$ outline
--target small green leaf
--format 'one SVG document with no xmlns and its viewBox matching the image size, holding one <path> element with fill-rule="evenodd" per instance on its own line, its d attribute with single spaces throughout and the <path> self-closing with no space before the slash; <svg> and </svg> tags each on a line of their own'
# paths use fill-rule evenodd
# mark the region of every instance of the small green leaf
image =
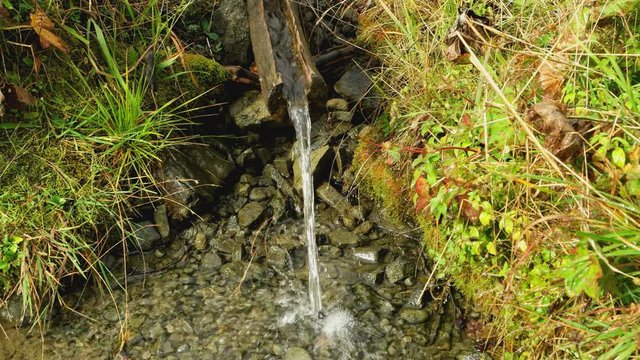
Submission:
<svg viewBox="0 0 640 360">
<path fill-rule="evenodd" d="M 625 153 L 623 149 L 619 147 L 617 147 L 612 151 L 611 158 L 612 156 L 612 161 L 617 167 L 622 168 L 623 168 L 626 162 L 626 158 Z"/>
<path fill-rule="evenodd" d="M 489 242 L 486 247 L 488 252 L 492 255 L 496 255 L 498 254 L 495 242 Z"/>
<path fill-rule="evenodd" d="M 490 224 L 492 220 L 492 215 L 488 212 L 484 211 L 480 213 L 479 218 L 480 221 L 482 225 L 486 226 Z"/>
</svg>

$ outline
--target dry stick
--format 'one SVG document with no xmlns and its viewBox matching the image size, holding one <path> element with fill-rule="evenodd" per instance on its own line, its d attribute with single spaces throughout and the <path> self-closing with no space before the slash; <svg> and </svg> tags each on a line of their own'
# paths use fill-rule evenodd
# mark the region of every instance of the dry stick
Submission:
<svg viewBox="0 0 640 360">
<path fill-rule="evenodd" d="M 262 231 L 264 227 L 271 223 L 272 218 L 267 218 L 269 219 L 264 220 L 260 226 L 257 230 L 251 242 L 251 257 L 248 264 L 245 269 L 242 277 L 239 282 L 237 286 L 232 293 L 230 297 L 234 296 L 239 292 L 242 285 L 245 280 L 256 254 L 255 245 L 256 240 Z"/>
</svg>

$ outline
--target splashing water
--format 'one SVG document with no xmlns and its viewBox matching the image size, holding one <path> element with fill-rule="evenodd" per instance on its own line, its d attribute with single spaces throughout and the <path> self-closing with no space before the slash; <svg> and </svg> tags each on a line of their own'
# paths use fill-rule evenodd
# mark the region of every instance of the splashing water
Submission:
<svg viewBox="0 0 640 360">
<path fill-rule="evenodd" d="M 289 102 L 288 107 L 289 114 L 294 124 L 298 141 L 298 150 L 300 158 L 300 164 L 302 176 L 304 213 L 305 231 L 308 248 L 308 265 L 309 269 L 308 288 L 312 311 L 314 315 L 318 315 L 322 308 L 321 303 L 321 292 L 319 279 L 317 245 L 315 238 L 315 222 L 314 201 L 313 178 L 311 171 L 310 152 L 310 131 L 311 123 L 308 106 L 307 102 L 301 102 L 297 103 Z"/>
</svg>

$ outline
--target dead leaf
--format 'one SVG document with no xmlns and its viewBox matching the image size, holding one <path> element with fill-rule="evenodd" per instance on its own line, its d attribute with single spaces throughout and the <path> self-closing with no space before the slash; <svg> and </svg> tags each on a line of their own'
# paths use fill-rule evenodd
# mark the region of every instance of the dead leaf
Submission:
<svg viewBox="0 0 640 360">
<path fill-rule="evenodd" d="M 429 206 L 431 198 L 431 196 L 429 192 L 430 188 L 429 184 L 423 176 L 421 176 L 416 180 L 415 187 L 415 191 L 418 196 L 416 202 L 416 212 L 419 213 Z"/>
<path fill-rule="evenodd" d="M 36 103 L 36 99 L 30 94 L 28 90 L 22 87 L 16 85 L 12 85 L 16 95 L 18 101 L 24 104 L 29 105 L 33 105 Z"/>
<path fill-rule="evenodd" d="M 556 100 L 559 99 L 560 94 L 565 81 L 564 70 L 564 65 L 557 63 L 553 63 L 547 60 L 544 60 L 540 66 L 538 82 L 544 93 L 545 97 Z"/>
<path fill-rule="evenodd" d="M 564 107 L 550 100 L 544 100 L 541 102 L 533 105 L 528 115 L 529 119 L 535 124 L 540 131 L 546 134 L 545 141 L 545 147 L 561 160 L 568 160 L 579 150 L 583 142 L 581 134 L 577 131 L 572 122 L 567 119 Z"/>
<path fill-rule="evenodd" d="M 36 98 L 31 95 L 28 90 L 20 86 L 13 84 L 5 84 L 2 89 L 2 93 L 4 94 L 6 102 L 6 109 L 21 109 L 28 105 L 34 105 L 36 102 Z"/>
<path fill-rule="evenodd" d="M 69 53 L 69 48 L 66 43 L 53 32 L 54 24 L 41 9 L 37 9 L 36 12 L 30 15 L 30 24 L 39 37 L 41 45 L 45 49 L 52 45 L 65 53 Z"/>
<path fill-rule="evenodd" d="M 474 224 L 478 222 L 480 214 L 480 212 L 479 207 L 477 210 L 473 205 L 465 196 L 461 198 L 460 203 L 461 209 L 461 213 L 463 216 Z"/>
</svg>

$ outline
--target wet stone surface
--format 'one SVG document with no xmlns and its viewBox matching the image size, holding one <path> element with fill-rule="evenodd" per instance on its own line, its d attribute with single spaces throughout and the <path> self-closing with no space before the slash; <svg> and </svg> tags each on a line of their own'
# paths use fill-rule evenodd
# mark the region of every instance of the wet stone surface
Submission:
<svg viewBox="0 0 640 360">
<path fill-rule="evenodd" d="M 300 199 L 294 188 L 292 162 L 286 160 L 292 146 L 292 139 L 284 139 L 270 150 L 272 163 L 249 161 L 245 149 L 234 149 L 235 163 L 251 163 L 229 188 L 206 208 L 208 212 L 177 228 L 172 224 L 171 235 L 154 238 L 155 249 L 129 255 L 127 277 L 114 260 L 113 275 L 128 286 L 116 287 L 109 293 L 90 286 L 64 299 L 74 310 L 59 310 L 41 335 L 38 329 L 3 327 L 9 336 L 0 341 L 0 354 L 11 359 L 319 359 L 475 359 L 482 357 L 456 326 L 460 312 L 448 287 L 429 283 L 426 294 L 422 292 L 430 270 L 420 256 L 419 236 L 413 239 L 391 233 L 377 210 L 365 199 L 346 197 L 350 184 L 333 183 L 325 186 L 325 195 L 316 200 L 316 231 L 319 248 L 319 264 L 323 311 L 320 319 L 312 317 L 307 292 L 307 250 L 300 210 Z M 323 140 L 330 146 L 348 155 L 349 139 L 328 137 Z"/>
</svg>

